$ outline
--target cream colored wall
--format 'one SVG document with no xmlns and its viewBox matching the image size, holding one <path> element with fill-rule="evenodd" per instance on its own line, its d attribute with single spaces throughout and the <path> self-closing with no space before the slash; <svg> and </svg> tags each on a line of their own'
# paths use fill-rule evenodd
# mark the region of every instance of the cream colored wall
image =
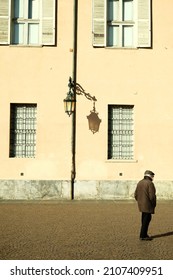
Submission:
<svg viewBox="0 0 173 280">
<path fill-rule="evenodd" d="M 92 0 L 87 1 L 79 0 L 78 41 L 78 68 L 77 79 L 86 91 L 97 98 L 96 108 L 102 120 L 99 133 L 93 135 L 88 129 L 87 116 L 92 108 L 92 102 L 82 96 L 78 96 L 77 109 L 77 141 L 76 145 L 77 175 L 77 180 L 135 180 L 140 178 L 146 169 L 152 169 L 156 174 L 157 180 L 173 180 L 173 155 L 173 112 L 172 108 L 173 94 L 172 64 L 173 56 L 173 21 L 172 14 L 173 2 L 169 0 L 164 3 L 160 0 L 153 0 L 153 48 L 131 50 L 92 48 Z M 0 72 L 1 87 L 0 104 L 0 125 L 1 129 L 0 146 L 0 162 L 1 168 L 0 179 L 39 179 L 66 180 L 70 179 L 71 161 L 71 119 L 64 112 L 63 103 L 68 87 L 68 79 L 72 72 L 73 24 L 73 1 L 58 0 L 57 47 L 28 47 L 0 46 L 0 59 L 1 63 Z M 107 161 L 107 112 L 108 104 L 134 104 L 135 152 L 135 160 L 131 162 Z M 37 103 L 37 143 L 35 159 L 25 159 L 9 158 L 9 137 L 10 103 Z M 123 176 L 118 175 L 123 172 Z"/>
<path fill-rule="evenodd" d="M 145 169 L 151 169 L 155 171 L 156 175 L 156 179 L 172 180 L 173 155 L 172 151 L 173 133 L 172 119 L 173 121 L 172 99 L 173 84 L 172 77 L 173 39 L 171 27 L 173 22 L 171 12 L 173 4 L 172 1 L 167 1 L 165 6 L 162 1 L 153 1 L 153 20 L 152 24 L 153 32 L 153 49 L 126 50 L 100 49 L 89 49 L 89 56 L 85 50 L 84 40 L 80 45 L 79 54 L 79 69 L 83 70 L 77 75 L 82 84 L 87 84 L 87 88 L 99 99 L 96 105 L 102 119 L 100 133 L 96 135 L 90 135 L 87 140 L 93 145 L 93 150 L 85 151 L 85 161 L 82 152 L 82 145 L 79 149 L 79 167 L 78 176 L 88 178 L 88 170 L 92 170 L 90 178 L 113 179 L 136 179 L 141 177 Z M 135 156 L 136 162 L 128 163 L 122 163 L 106 161 L 107 145 L 107 104 L 134 104 L 135 108 Z M 86 11 L 84 16 L 89 30 L 90 17 L 88 17 L 89 11 Z M 79 35 L 82 39 L 84 26 L 80 24 Z M 82 142 L 83 133 L 78 132 L 79 142 Z M 82 54 L 86 54 L 88 60 L 84 61 Z M 81 116 L 83 109 L 81 105 L 81 111 L 77 110 Z M 123 172 L 123 177 L 118 175 Z M 91 42 L 87 41 L 89 47 Z M 92 72 L 88 71 L 89 66 Z"/>
</svg>

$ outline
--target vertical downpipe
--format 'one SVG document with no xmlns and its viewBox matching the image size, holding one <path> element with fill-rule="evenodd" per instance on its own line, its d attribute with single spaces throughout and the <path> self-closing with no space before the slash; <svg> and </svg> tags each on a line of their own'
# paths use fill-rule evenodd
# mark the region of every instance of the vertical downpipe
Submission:
<svg viewBox="0 0 173 280">
<path fill-rule="evenodd" d="M 78 0 L 74 0 L 73 15 L 74 19 L 73 17 L 73 63 L 72 76 L 72 80 L 74 83 L 74 100 L 76 101 L 76 89 L 77 71 L 77 36 L 78 18 Z M 72 160 L 71 179 L 71 198 L 73 201 L 74 197 L 74 184 L 76 176 L 76 104 L 75 102 L 75 107 L 74 112 L 72 115 L 72 144 Z"/>
</svg>

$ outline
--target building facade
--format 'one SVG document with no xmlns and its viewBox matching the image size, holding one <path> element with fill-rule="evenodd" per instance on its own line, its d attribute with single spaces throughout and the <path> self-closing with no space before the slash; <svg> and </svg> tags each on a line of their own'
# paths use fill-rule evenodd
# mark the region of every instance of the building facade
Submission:
<svg viewBox="0 0 173 280">
<path fill-rule="evenodd" d="M 94 103 L 82 94 L 77 95 L 76 112 L 76 174 L 74 186 L 74 199 L 132 199 L 136 182 L 142 178 L 145 170 L 150 169 L 155 172 L 155 182 L 158 198 L 163 199 L 173 199 L 173 112 L 172 108 L 173 100 L 173 81 L 172 77 L 173 67 L 173 34 L 172 1 L 150 0 L 78 0 L 77 59 L 77 82 L 90 96 L 94 96 L 98 100 Z M 71 144 L 72 126 L 71 117 L 65 115 L 63 101 L 68 91 L 68 82 L 73 70 L 73 32 L 74 0 L 0 0 L 0 126 L 1 130 L 0 145 L 0 199 L 71 199 Z M 93 109 L 93 104 L 101 121 L 99 131 L 93 134 L 89 129 L 87 117 Z"/>
</svg>

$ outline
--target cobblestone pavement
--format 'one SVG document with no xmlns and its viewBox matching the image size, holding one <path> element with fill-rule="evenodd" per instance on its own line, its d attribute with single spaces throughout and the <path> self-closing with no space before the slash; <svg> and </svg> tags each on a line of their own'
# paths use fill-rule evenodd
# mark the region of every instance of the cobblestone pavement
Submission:
<svg viewBox="0 0 173 280">
<path fill-rule="evenodd" d="M 124 259 L 128 260 L 132 259 L 157 260 L 173 260 L 173 201 L 160 201 L 157 206 L 155 216 L 154 214 L 149 229 L 149 233 L 154 237 L 152 241 L 139 241 L 140 216 L 136 202 L 114 201 L 51 201 L 11 202 L 0 201 L 0 260 L 7 260 L 88 260 L 105 260 Z"/>
</svg>

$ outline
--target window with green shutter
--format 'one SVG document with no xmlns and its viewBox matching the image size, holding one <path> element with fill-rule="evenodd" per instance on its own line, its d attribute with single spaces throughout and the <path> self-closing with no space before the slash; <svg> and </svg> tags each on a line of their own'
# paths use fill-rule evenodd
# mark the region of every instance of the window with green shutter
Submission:
<svg viewBox="0 0 173 280">
<path fill-rule="evenodd" d="M 145 47 L 151 47 L 151 0 L 93 0 L 93 46 L 98 47 L 130 48 Z"/>
<path fill-rule="evenodd" d="M 0 0 L 0 44 L 28 45 L 55 45 L 55 20 L 56 0 Z"/>
</svg>

